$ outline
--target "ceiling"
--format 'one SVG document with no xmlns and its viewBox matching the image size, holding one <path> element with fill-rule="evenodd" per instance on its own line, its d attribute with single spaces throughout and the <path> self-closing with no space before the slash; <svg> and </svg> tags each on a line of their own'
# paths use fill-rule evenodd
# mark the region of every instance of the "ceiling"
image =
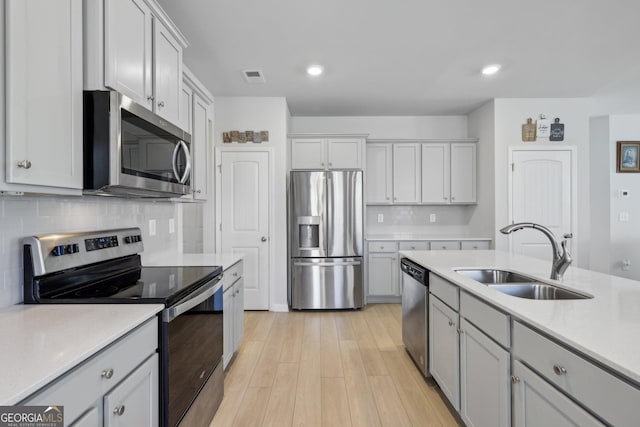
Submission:
<svg viewBox="0 0 640 427">
<path fill-rule="evenodd" d="M 636 0 L 539 0 L 535 2 L 512 0 L 320 0 L 158 0 L 192 45 L 184 51 L 184 61 L 215 96 L 285 96 L 293 116 L 464 115 L 491 98 L 510 97 L 588 97 L 603 91 L 618 80 L 632 75 L 640 76 L 640 57 L 638 53 L 640 2 Z M 266 84 L 248 84 L 241 73 L 245 69 L 262 69 Z M 320 78 L 309 78 L 304 70 L 312 63 L 322 64 L 326 71 Z M 490 77 L 481 76 L 481 67 L 492 63 L 502 64 L 502 72 Z"/>
</svg>

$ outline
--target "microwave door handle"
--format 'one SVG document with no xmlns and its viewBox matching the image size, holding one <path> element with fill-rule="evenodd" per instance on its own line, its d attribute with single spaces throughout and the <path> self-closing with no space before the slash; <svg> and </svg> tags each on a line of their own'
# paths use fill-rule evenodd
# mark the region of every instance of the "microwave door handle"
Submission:
<svg viewBox="0 0 640 427">
<path fill-rule="evenodd" d="M 179 181 L 181 179 L 178 173 L 177 168 L 177 164 L 178 150 L 180 149 L 180 145 L 181 144 L 177 143 L 174 148 L 172 158 L 172 167 L 175 178 Z"/>
<path fill-rule="evenodd" d="M 191 155 L 188 147 L 184 141 L 180 141 L 179 144 L 182 148 L 184 152 L 186 159 L 186 165 L 185 170 L 183 175 L 180 179 L 180 184 L 185 184 L 190 175 L 192 165 L 191 160 Z"/>
</svg>

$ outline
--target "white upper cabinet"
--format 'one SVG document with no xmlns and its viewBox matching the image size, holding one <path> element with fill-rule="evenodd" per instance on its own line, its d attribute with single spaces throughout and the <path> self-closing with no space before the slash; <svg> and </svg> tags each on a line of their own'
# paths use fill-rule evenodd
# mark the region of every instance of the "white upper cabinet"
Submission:
<svg viewBox="0 0 640 427">
<path fill-rule="evenodd" d="M 3 68 L 6 73 L 3 80 L 0 70 L 1 89 L 0 96 L 5 89 L 4 117 L 6 142 L 0 161 L 6 167 L 5 176 L 0 179 L 0 191 L 53 193 L 58 194 L 79 194 L 83 184 L 82 153 L 83 65 L 82 58 L 82 0 L 62 0 L 54 2 L 47 0 L 6 0 L 1 8 L 0 17 L 4 22 L 4 31 L 0 31 L 0 61 L 6 60 Z M 3 56 L 1 51 L 4 46 L 6 50 Z"/>
<path fill-rule="evenodd" d="M 392 144 L 367 144 L 366 149 L 366 171 L 367 203 L 386 204 L 392 203 L 393 190 L 392 185 L 393 181 Z"/>
<path fill-rule="evenodd" d="M 450 191 L 450 165 L 449 161 L 450 155 L 449 143 L 434 143 L 432 144 L 422 144 L 422 203 L 444 204 L 449 203 Z"/>
<path fill-rule="evenodd" d="M 340 137 L 328 136 L 301 136 L 291 135 L 291 169 L 296 170 L 325 170 L 348 169 L 362 169 L 362 161 L 364 146 L 364 135 Z"/>
<path fill-rule="evenodd" d="M 102 90 L 109 88 L 122 93 L 176 125 L 180 125 L 184 115 L 180 112 L 182 104 L 182 51 L 189 45 L 186 40 L 157 3 L 153 0 L 95 0 L 84 2 L 85 10 L 85 80 L 84 85 L 86 90 Z"/>
<path fill-rule="evenodd" d="M 420 190 L 421 185 L 420 176 L 420 144 L 410 143 L 399 143 L 393 145 L 393 202 L 411 204 L 420 202 L 421 191 Z"/>
<path fill-rule="evenodd" d="M 451 191 L 450 195 L 451 203 L 464 204 L 469 204 L 476 203 L 476 143 L 451 143 L 451 177 L 450 179 Z"/>
<path fill-rule="evenodd" d="M 140 104 L 152 109 L 153 90 L 152 85 L 152 42 L 153 36 L 152 25 L 153 19 L 151 10 L 143 0 L 105 0 L 104 36 L 105 46 L 105 68 L 104 85 L 124 94 Z"/>
</svg>

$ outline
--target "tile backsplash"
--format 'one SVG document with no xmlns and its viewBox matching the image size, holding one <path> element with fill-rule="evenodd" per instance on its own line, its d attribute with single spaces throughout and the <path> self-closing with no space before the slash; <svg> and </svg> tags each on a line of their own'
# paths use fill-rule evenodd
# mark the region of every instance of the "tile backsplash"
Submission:
<svg viewBox="0 0 640 427">
<path fill-rule="evenodd" d="M 381 206 L 369 205 L 366 209 L 366 234 L 400 234 L 439 235 L 455 237 L 473 234 L 483 236 L 487 234 L 485 230 L 475 230 L 469 225 L 475 210 L 475 206 L 430 206 L 426 205 L 418 206 L 407 205 Z M 430 217 L 434 213 L 436 222 L 430 222 Z M 378 215 L 382 215 L 383 222 L 378 222 Z"/>
<path fill-rule="evenodd" d="M 67 198 L 42 196 L 43 197 L 26 197 L 0 196 L 0 308 L 23 302 L 23 273 L 21 239 L 26 236 L 48 233 L 98 230 L 125 227 L 141 227 L 145 253 L 166 251 L 168 249 L 177 250 L 177 233 L 169 233 L 169 220 L 177 217 L 177 205 L 172 203 L 97 197 Z M 156 222 L 156 234 L 149 237 L 148 222 L 153 218 Z"/>
</svg>

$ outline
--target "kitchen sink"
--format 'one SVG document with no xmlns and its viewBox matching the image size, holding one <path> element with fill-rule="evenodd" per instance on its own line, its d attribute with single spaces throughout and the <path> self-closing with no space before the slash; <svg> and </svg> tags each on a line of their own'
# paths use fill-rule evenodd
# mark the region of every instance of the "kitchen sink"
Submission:
<svg viewBox="0 0 640 427">
<path fill-rule="evenodd" d="M 552 285 L 522 274 L 504 270 L 492 269 L 457 269 L 456 272 L 468 278 L 476 281 L 505 294 L 521 298 L 541 300 L 587 299 L 593 298 L 587 295 Z"/>
</svg>

